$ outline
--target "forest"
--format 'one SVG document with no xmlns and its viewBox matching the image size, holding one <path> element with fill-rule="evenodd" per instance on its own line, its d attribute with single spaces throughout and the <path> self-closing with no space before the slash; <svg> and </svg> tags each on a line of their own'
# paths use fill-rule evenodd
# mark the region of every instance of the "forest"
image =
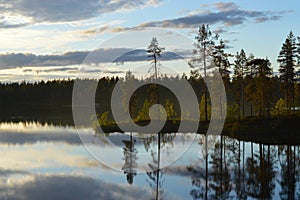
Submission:
<svg viewBox="0 0 300 200">
<path fill-rule="evenodd" d="M 285 40 L 278 56 L 279 73 L 275 73 L 268 58 L 258 58 L 251 53 L 247 53 L 242 49 L 234 55 L 226 52 L 226 45 L 219 35 L 213 33 L 208 25 L 201 25 L 195 38 L 195 46 L 193 58 L 189 63 L 191 70 L 189 75 L 185 74 L 174 76 L 154 73 L 149 79 L 155 78 L 162 82 L 167 81 L 180 83 L 180 81 L 187 80 L 193 88 L 198 99 L 201 121 L 208 121 L 210 117 L 210 99 L 205 82 L 199 68 L 195 68 L 195 63 L 202 63 L 206 77 L 214 76 L 214 71 L 218 71 L 222 77 L 226 92 L 227 106 L 226 120 L 238 120 L 248 118 L 267 118 L 297 116 L 300 103 L 300 88 L 298 67 L 300 63 L 300 37 L 296 37 L 291 30 Z M 111 114 L 111 94 L 118 80 L 124 83 L 137 82 L 143 83 L 149 80 L 139 80 L 129 70 L 124 77 L 103 77 L 98 79 L 72 80 L 55 80 L 30 83 L 25 81 L 21 83 L 0 83 L 0 95 L 1 119 L 5 120 L 11 117 L 26 116 L 50 116 L 64 118 L 72 118 L 72 97 L 74 81 L 92 81 L 98 83 L 95 101 L 95 108 L 101 125 L 113 123 L 113 118 Z M 135 91 L 130 100 L 129 112 L 134 121 L 149 120 L 148 109 L 154 104 L 158 102 L 164 106 L 168 119 L 172 120 L 189 118 L 187 113 L 180 113 L 180 106 L 176 97 L 170 90 L 158 84 L 153 83 L 144 86 Z M 159 45 L 157 39 L 153 38 L 148 48 L 149 58 L 155 70 L 163 49 Z M 210 69 L 208 62 L 214 63 L 214 69 Z M 123 89 L 123 96 L 127 96 L 126 89 Z M 67 122 L 72 124 L 72 119 Z M 124 98 L 120 95 L 120 101 Z"/>
</svg>

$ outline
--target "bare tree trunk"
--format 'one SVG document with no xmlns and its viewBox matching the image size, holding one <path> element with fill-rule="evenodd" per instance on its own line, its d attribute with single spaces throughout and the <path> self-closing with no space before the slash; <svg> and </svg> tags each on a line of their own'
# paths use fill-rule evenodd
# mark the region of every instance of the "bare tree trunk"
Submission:
<svg viewBox="0 0 300 200">
<path fill-rule="evenodd" d="M 253 160 L 254 159 L 253 152 L 253 142 L 251 142 L 251 159 Z"/>
<path fill-rule="evenodd" d="M 159 89 L 159 85 L 157 84 L 158 80 L 158 76 L 157 63 L 157 59 L 155 53 L 154 56 L 154 60 L 155 76 L 156 91 L 157 95 L 157 102 L 155 103 L 159 104 L 160 102 Z M 159 113 L 159 109 L 157 109 L 157 120 L 161 119 L 160 118 Z"/>
<path fill-rule="evenodd" d="M 221 134 L 221 139 L 220 152 L 221 150 L 220 155 L 220 193 L 222 196 L 223 190 L 223 137 Z"/>
<path fill-rule="evenodd" d="M 207 88 L 204 84 L 204 88 L 205 102 L 205 120 L 207 123 L 208 119 L 208 99 Z M 206 78 L 207 78 L 206 69 L 206 46 L 204 42 L 203 52 L 203 56 L 204 72 L 204 82 Z"/>
<path fill-rule="evenodd" d="M 220 118 L 224 117 L 223 116 L 223 108 L 222 101 L 222 97 L 220 94 L 220 100 L 219 104 L 220 108 Z"/>
<path fill-rule="evenodd" d="M 293 115 L 295 115 L 295 86 L 293 85 L 295 85 L 293 81 L 292 85 L 293 83 L 292 89 L 293 89 L 292 93 L 292 97 L 293 109 Z"/>
<path fill-rule="evenodd" d="M 159 182 L 160 166 L 160 151 L 161 147 L 160 149 L 161 143 L 161 135 L 162 134 L 158 133 L 158 157 L 157 168 L 157 172 L 156 177 L 157 175 L 156 180 L 156 200 L 160 199 L 159 198 Z"/>
<path fill-rule="evenodd" d="M 206 164 L 205 171 L 206 174 L 205 179 L 205 199 L 208 200 L 208 154 L 206 154 L 205 159 L 205 166 Z"/>
<path fill-rule="evenodd" d="M 243 169 L 242 174 L 242 184 L 243 188 L 242 186 L 243 190 L 243 195 L 245 192 L 245 183 L 244 185 L 245 177 L 245 165 L 244 167 L 245 163 L 245 160 L 244 162 L 245 158 L 245 144 L 243 141 L 243 156 L 242 163 L 243 161 L 242 167 L 242 171 Z"/>
<path fill-rule="evenodd" d="M 260 199 L 263 199 L 264 198 L 263 194 L 264 196 L 263 185 L 264 185 L 263 180 L 264 179 L 263 176 L 264 165 L 263 158 L 263 148 L 261 143 L 259 144 L 260 160 L 260 172 L 261 176 L 260 174 L 261 183 L 262 187 L 260 187 Z"/>
<path fill-rule="evenodd" d="M 288 172 L 287 170 L 288 176 L 288 199 L 294 199 L 293 195 L 292 194 L 292 190 L 291 177 L 290 160 L 291 162 L 290 155 L 290 149 L 291 149 L 290 145 L 288 145 L 287 150 L 287 168 Z"/>
<path fill-rule="evenodd" d="M 296 147 L 294 144 L 294 148 L 292 149 L 294 149 L 293 154 L 293 171 L 295 175 L 296 173 Z"/>
<path fill-rule="evenodd" d="M 154 56 L 154 63 L 155 77 L 156 82 L 158 78 L 157 62 L 156 54 L 152 55 Z"/>
<path fill-rule="evenodd" d="M 241 154 L 240 141 L 238 141 L 238 147 L 239 145 L 238 150 L 238 180 L 239 184 L 241 180 L 240 179 L 240 170 L 241 172 L 240 167 L 240 162 L 241 162 L 240 158 Z"/>
<path fill-rule="evenodd" d="M 245 112 L 244 97 L 244 88 L 243 75 L 242 78 L 241 85 L 242 93 L 241 97 L 242 101 L 242 117 L 245 118 Z"/>
<path fill-rule="evenodd" d="M 288 90 L 289 90 L 288 85 L 287 85 L 287 88 L 286 88 L 286 112 L 287 112 L 287 114 L 289 114 L 289 109 L 290 109 L 290 106 L 289 106 L 289 98 L 291 98 L 289 97 L 289 93 Z M 288 84 L 288 83 L 287 83 Z"/>
</svg>

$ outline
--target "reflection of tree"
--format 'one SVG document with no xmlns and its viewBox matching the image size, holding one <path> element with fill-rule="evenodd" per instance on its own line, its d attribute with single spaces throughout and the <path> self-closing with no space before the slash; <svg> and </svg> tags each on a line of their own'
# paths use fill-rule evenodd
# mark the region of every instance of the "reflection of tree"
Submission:
<svg viewBox="0 0 300 200">
<path fill-rule="evenodd" d="M 190 192 L 190 196 L 191 195 L 193 199 L 207 199 L 208 195 L 208 157 L 207 150 L 208 138 L 205 134 L 205 136 L 201 136 L 199 143 L 201 146 L 204 145 L 202 153 L 203 158 L 199 158 L 199 162 L 200 164 L 195 165 L 191 165 L 187 166 L 187 172 L 188 170 L 191 174 L 191 179 L 193 188 Z M 201 164 L 202 163 L 206 164 L 205 165 L 205 170 L 204 168 Z"/>
<path fill-rule="evenodd" d="M 212 153 L 211 158 L 210 164 L 212 165 L 212 170 L 210 174 L 213 178 L 213 182 L 209 185 L 215 192 L 212 196 L 213 199 L 225 199 L 229 198 L 229 194 L 231 190 L 230 176 L 229 171 L 229 162 L 227 162 L 226 157 L 226 145 L 225 140 L 223 136 L 220 136 L 221 140 L 215 144 L 214 152 Z"/>
<path fill-rule="evenodd" d="M 160 148 L 162 148 L 166 146 L 166 145 L 170 145 L 173 146 L 174 144 L 173 142 L 176 137 L 176 134 L 174 133 L 160 133 Z M 155 142 L 157 137 L 154 135 L 146 135 L 148 136 L 144 138 L 140 138 L 140 140 L 144 145 L 145 150 L 148 152 L 151 146 L 151 144 Z M 141 134 L 141 137 L 145 137 Z"/>
<path fill-rule="evenodd" d="M 267 149 L 267 151 L 265 151 L 265 147 L 263 144 L 259 144 L 259 152 L 258 154 L 254 154 L 251 158 L 247 158 L 246 165 L 247 174 L 246 177 L 247 181 L 246 192 L 248 196 L 261 199 L 271 199 L 275 185 L 274 181 L 275 173 L 273 164 L 274 162 L 274 154 L 271 154 L 270 146 L 268 144 Z"/>
<path fill-rule="evenodd" d="M 207 162 L 208 164 L 208 155 L 206 155 L 205 158 L 205 162 L 206 168 L 205 172 L 203 171 L 201 167 L 203 166 L 198 166 L 196 167 L 191 165 L 187 167 L 187 171 L 191 172 L 192 185 L 195 187 L 190 191 L 190 195 L 194 198 L 192 199 L 207 199 L 208 187 L 207 188 L 208 178 L 207 174 L 208 167 Z M 205 181 L 205 185 L 204 183 Z"/>
<path fill-rule="evenodd" d="M 137 163 L 136 160 L 138 159 L 137 154 L 138 153 L 135 147 L 134 146 L 136 141 L 132 139 L 132 133 L 130 133 L 130 139 L 128 140 L 122 140 L 125 145 L 125 146 L 123 149 L 123 151 L 125 163 L 122 168 L 122 169 L 126 175 L 127 182 L 130 184 L 134 183 L 133 182 L 133 179 L 136 174 Z"/>
<path fill-rule="evenodd" d="M 228 198 L 245 199 L 251 198 L 258 199 L 271 199 L 275 197 L 275 181 L 278 180 L 281 187 L 279 194 L 281 199 L 298 199 L 298 194 L 297 190 L 299 177 L 297 167 L 300 162 L 298 158 L 298 147 L 289 145 L 285 146 L 280 146 L 277 152 L 277 146 L 250 143 L 248 155 L 247 150 L 246 142 L 240 141 L 222 136 L 216 143 L 214 148 L 208 159 L 202 159 L 209 162 L 209 170 L 208 164 L 203 162 L 203 165 L 193 166 L 188 166 L 187 170 L 191 173 L 192 189 L 190 193 L 193 199 L 230 199 Z M 281 178 L 275 179 L 278 167 L 281 169 Z M 235 194 L 233 197 L 232 186 L 235 190 Z M 234 169 L 233 174 L 229 173 L 231 169 Z M 277 164 L 279 157 L 279 167 Z"/>
<path fill-rule="evenodd" d="M 150 148 L 153 143 L 157 142 L 157 155 L 155 151 L 151 150 L 152 162 L 148 164 L 148 165 L 150 169 L 148 173 L 147 171 L 147 174 L 149 178 L 148 182 L 151 188 L 155 193 L 156 199 L 162 199 L 162 195 L 163 191 L 159 188 L 162 188 L 162 183 L 163 183 L 161 170 L 160 169 L 160 163 L 161 159 L 160 158 L 161 154 L 161 150 L 164 146 L 166 149 L 164 150 L 168 151 L 168 146 L 173 146 L 173 140 L 175 139 L 176 135 L 175 133 L 158 133 L 157 136 L 153 135 L 149 137 L 139 139 L 144 143 L 145 150 L 148 152 Z"/>
<path fill-rule="evenodd" d="M 192 166 L 188 166 L 187 170 L 192 173 L 192 185 L 195 187 L 191 190 L 190 195 L 195 199 L 224 199 L 229 198 L 229 194 L 232 188 L 231 183 L 231 179 L 229 171 L 230 163 L 232 163 L 231 152 L 234 152 L 232 143 L 230 143 L 234 141 L 225 140 L 224 136 L 220 136 L 220 141 L 216 143 L 214 147 L 214 152 L 210 156 L 211 160 L 209 162 L 209 157 L 208 153 L 205 157 L 205 170 L 201 168 L 203 166 L 198 166 L 196 167 Z M 210 171 L 208 167 L 210 163 Z M 225 144 L 228 142 L 229 145 Z M 211 192 L 214 191 L 214 193 Z"/>
<path fill-rule="evenodd" d="M 163 191 L 159 189 L 162 188 L 163 181 L 161 176 L 162 176 L 160 168 L 160 161 L 161 139 L 161 135 L 162 134 L 158 133 L 158 141 L 157 146 L 158 144 L 157 153 L 157 157 L 155 156 L 155 152 L 152 151 L 151 154 L 153 159 L 152 163 L 149 163 L 149 166 L 150 170 L 147 174 L 150 180 L 148 182 L 152 190 L 155 191 L 155 200 L 162 199 L 162 195 Z"/>
<path fill-rule="evenodd" d="M 249 156 L 246 161 L 246 169 L 247 173 L 246 178 L 247 181 L 246 186 L 246 192 L 248 196 L 254 197 L 258 197 L 259 195 L 257 194 L 259 190 L 258 179 L 258 171 L 259 166 L 258 165 L 258 161 L 252 157 L 250 158 Z"/>
<path fill-rule="evenodd" d="M 275 187 L 274 179 L 275 175 L 274 166 L 275 158 L 274 154 L 271 154 L 271 149 L 270 145 L 267 145 L 267 151 L 265 154 L 265 147 L 264 145 L 260 145 L 260 159 L 261 165 L 260 163 L 261 171 L 261 186 L 261 198 L 265 198 L 270 199 L 272 198 L 273 191 Z"/>
<path fill-rule="evenodd" d="M 233 151 L 234 157 L 235 159 L 235 163 L 237 163 L 237 166 L 235 168 L 235 181 L 237 198 L 240 199 L 247 199 L 247 196 L 245 190 L 245 142 L 242 142 L 242 151 L 241 148 L 241 141 L 238 141 L 238 145 L 237 146 L 238 150 L 237 152 L 235 148 Z"/>
<path fill-rule="evenodd" d="M 286 145 L 288 146 L 280 146 L 278 149 L 278 155 L 280 160 L 281 172 L 281 180 L 280 182 L 281 186 L 281 190 L 280 195 L 281 199 L 295 199 L 296 179 L 296 161 L 295 145 L 293 149 L 291 145 Z"/>
</svg>

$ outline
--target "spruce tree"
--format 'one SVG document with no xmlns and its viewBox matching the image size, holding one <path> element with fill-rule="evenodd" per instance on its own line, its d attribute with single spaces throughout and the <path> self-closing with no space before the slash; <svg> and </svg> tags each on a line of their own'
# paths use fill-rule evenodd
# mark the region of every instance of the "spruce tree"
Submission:
<svg viewBox="0 0 300 200">
<path fill-rule="evenodd" d="M 151 60 L 152 66 L 149 71 L 151 71 L 151 68 L 154 72 L 154 74 L 155 84 L 154 84 L 150 87 L 150 91 L 152 98 L 152 103 L 157 104 L 161 103 L 160 102 L 159 91 L 159 86 L 157 85 L 159 69 L 159 62 L 158 58 L 161 57 L 161 54 L 165 48 L 159 46 L 159 45 L 158 41 L 156 37 L 153 37 L 147 49 L 148 56 Z M 158 120 L 159 116 L 159 110 L 157 110 L 156 117 Z"/>
<path fill-rule="evenodd" d="M 152 65 L 152 69 L 154 70 L 154 74 L 156 81 L 158 78 L 158 74 L 159 70 L 158 65 L 159 63 L 158 58 L 161 57 L 161 54 L 164 49 L 164 48 L 159 46 L 158 41 L 156 37 L 153 37 L 148 47 L 147 52 L 149 55 L 147 56 L 151 59 Z"/>
</svg>

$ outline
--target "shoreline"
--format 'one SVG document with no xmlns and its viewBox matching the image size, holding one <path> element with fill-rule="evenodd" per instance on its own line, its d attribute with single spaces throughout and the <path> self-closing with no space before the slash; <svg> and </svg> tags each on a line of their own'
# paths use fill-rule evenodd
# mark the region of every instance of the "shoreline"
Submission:
<svg viewBox="0 0 300 200">
<path fill-rule="evenodd" d="M 268 118 L 264 119 L 260 118 L 248 118 L 239 120 L 235 120 L 225 121 L 221 134 L 224 136 L 228 136 L 239 140 L 272 145 L 278 145 L 282 144 L 291 145 L 300 145 L 300 117 L 280 117 L 276 118 Z M 129 124 L 124 123 L 123 125 L 126 129 L 121 130 L 117 124 L 113 124 L 101 126 L 101 130 L 99 127 L 96 130 L 97 133 L 105 132 L 103 133 L 124 132 L 140 132 Z M 177 133 L 179 126 L 182 121 L 178 120 L 167 120 L 164 125 L 160 132 L 161 133 Z M 201 122 L 186 120 L 185 123 L 187 124 L 191 123 L 191 127 L 198 126 L 197 134 L 206 134 L 208 128 L 209 122 Z M 136 122 L 136 124 L 142 126 L 146 126 L 151 121 L 147 120 Z M 190 132 L 189 129 L 183 129 L 186 131 L 180 131 L 180 133 L 196 132 L 192 130 Z"/>
</svg>

